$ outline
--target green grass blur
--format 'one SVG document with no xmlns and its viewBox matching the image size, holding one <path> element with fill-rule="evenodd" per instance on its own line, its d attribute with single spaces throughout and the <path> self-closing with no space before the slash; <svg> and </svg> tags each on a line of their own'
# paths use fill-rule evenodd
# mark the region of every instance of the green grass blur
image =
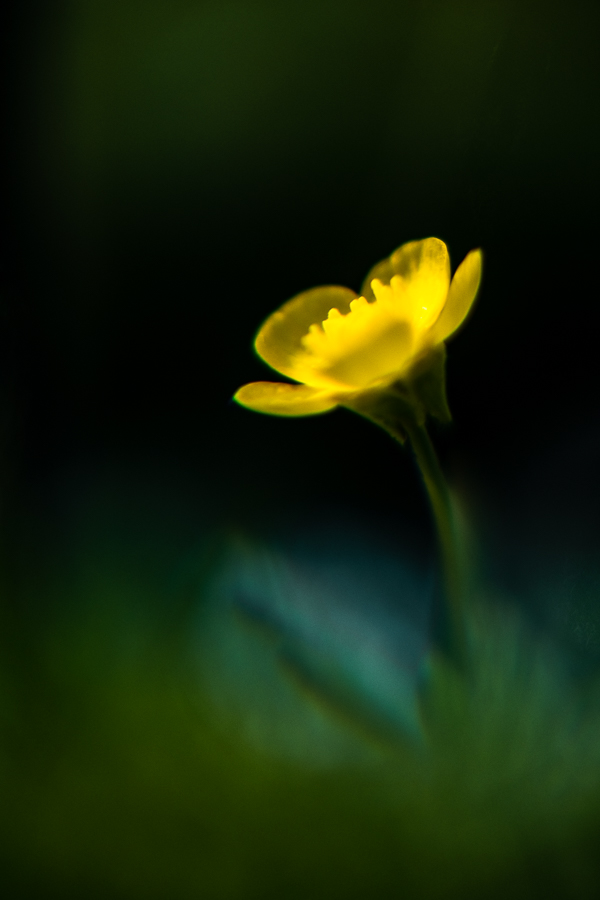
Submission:
<svg viewBox="0 0 600 900">
<path fill-rule="evenodd" d="M 246 707 L 255 707 L 258 725 L 266 730 L 262 746 L 249 739 L 231 712 L 215 703 L 197 667 L 198 618 L 212 573 L 220 566 L 219 539 L 192 541 L 193 527 L 181 498 L 171 499 L 165 487 L 150 504 L 147 483 L 121 482 L 111 473 L 112 489 L 101 483 L 83 492 L 49 535 L 42 530 L 23 563 L 37 559 L 37 570 L 19 581 L 25 595 L 2 624 L 0 777 L 3 797 L 1 818 L 4 876 L 12 896 L 220 897 L 501 897 L 591 897 L 599 874 L 595 850 L 600 818 L 600 682 L 576 683 L 555 646 L 530 631 L 514 603 L 481 597 L 471 621 L 476 663 L 473 684 L 465 689 L 443 664 L 434 662 L 422 706 L 426 746 L 378 735 L 337 707 L 325 691 L 306 691 L 283 666 L 272 670 L 297 696 L 289 722 L 301 733 L 301 704 L 318 709 L 358 752 L 324 766 L 315 746 L 315 762 L 289 759 L 270 738 L 260 686 L 238 685 Z M 261 657 L 276 650 L 242 622 L 230 618 L 223 627 L 240 630 Z M 188 557 L 178 560 L 172 532 L 188 522 Z"/>
</svg>

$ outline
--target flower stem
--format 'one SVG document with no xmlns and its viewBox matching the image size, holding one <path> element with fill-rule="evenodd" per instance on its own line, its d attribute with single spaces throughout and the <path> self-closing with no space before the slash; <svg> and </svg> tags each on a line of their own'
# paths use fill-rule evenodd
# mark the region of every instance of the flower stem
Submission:
<svg viewBox="0 0 600 900">
<path fill-rule="evenodd" d="M 346 405 L 380 427 L 401 444 L 408 438 L 411 444 L 426 487 L 435 523 L 444 581 L 443 604 L 434 627 L 434 639 L 442 651 L 450 658 L 460 671 L 466 673 L 469 664 L 466 631 L 465 611 L 467 591 L 466 567 L 449 490 L 427 431 L 411 400 L 395 390 L 356 398 Z"/>
<path fill-rule="evenodd" d="M 384 429 L 401 444 L 408 437 L 424 481 L 434 518 L 444 581 L 443 604 L 435 630 L 435 639 L 439 646 L 462 672 L 466 672 L 468 664 L 465 612 L 467 581 L 453 508 L 448 487 L 426 428 L 406 407 L 401 417 L 390 415 L 389 410 L 372 410 L 360 412 Z"/>
<path fill-rule="evenodd" d="M 426 487 L 435 522 L 444 577 L 445 597 L 446 604 L 441 623 L 442 632 L 441 639 L 450 655 L 462 671 L 467 663 L 467 644 L 465 626 L 465 605 L 467 585 L 462 562 L 455 518 L 449 491 L 433 446 L 425 426 L 406 418 L 402 423 L 410 441 Z"/>
</svg>

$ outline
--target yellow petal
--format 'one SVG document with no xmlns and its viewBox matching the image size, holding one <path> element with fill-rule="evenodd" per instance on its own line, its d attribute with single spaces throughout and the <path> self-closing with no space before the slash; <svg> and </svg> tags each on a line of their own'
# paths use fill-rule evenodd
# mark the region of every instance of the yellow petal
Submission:
<svg viewBox="0 0 600 900">
<path fill-rule="evenodd" d="M 406 301 L 408 318 L 412 319 L 416 311 L 424 307 L 434 316 L 442 307 L 446 299 L 450 282 L 450 263 L 446 244 L 437 238 L 428 238 L 423 240 L 406 243 L 393 252 L 389 258 L 375 265 L 367 275 L 361 293 L 369 300 L 375 299 L 371 284 L 374 278 L 388 285 L 396 274 L 404 283 L 407 295 Z"/>
<path fill-rule="evenodd" d="M 233 399 L 242 405 L 252 410 L 274 415 L 287 416 L 305 416 L 325 412 L 332 409 L 338 404 L 331 392 L 320 390 L 304 385 L 295 385 L 283 383 L 261 382 L 256 382 L 245 385 L 238 390 Z"/>
<path fill-rule="evenodd" d="M 390 256 L 374 265 L 364 280 L 361 290 L 361 296 L 365 297 L 370 302 L 375 300 L 375 294 L 372 288 L 372 281 L 376 280 L 385 285 L 389 285 L 392 277 L 396 274 L 393 269 Z"/>
<path fill-rule="evenodd" d="M 475 299 L 480 283 L 482 267 L 482 250 L 475 250 L 470 252 L 457 269 L 451 283 L 446 303 L 438 319 L 433 326 L 430 332 L 431 339 L 435 343 L 441 342 L 455 332 L 465 319 L 471 308 Z"/>
<path fill-rule="evenodd" d="M 261 358 L 277 371 L 289 377 L 303 380 L 296 375 L 295 357 L 302 349 L 301 340 L 309 331 L 310 326 L 326 319 L 330 310 L 335 307 L 342 315 L 349 311 L 351 302 L 357 295 L 349 289 L 341 286 L 322 286 L 303 292 L 286 303 L 266 320 L 255 339 L 255 349 Z"/>
<path fill-rule="evenodd" d="M 410 323 L 399 321 L 383 306 L 364 302 L 364 308 L 355 306 L 352 313 L 331 322 L 327 332 L 316 329 L 303 339 L 303 344 L 309 352 L 298 358 L 298 372 L 304 382 L 315 387 L 329 387 L 343 392 L 360 390 L 383 380 L 394 380 L 404 370 L 410 358 L 413 344 L 413 331 Z"/>
</svg>

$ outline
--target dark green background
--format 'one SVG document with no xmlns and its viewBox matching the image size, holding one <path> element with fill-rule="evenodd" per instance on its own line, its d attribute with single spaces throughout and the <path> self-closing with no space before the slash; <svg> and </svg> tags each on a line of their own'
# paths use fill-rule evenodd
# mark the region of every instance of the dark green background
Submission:
<svg viewBox="0 0 600 900">
<path fill-rule="evenodd" d="M 258 531 L 328 508 L 369 521 L 397 516 L 417 532 L 427 533 L 428 514 L 414 469 L 385 435 L 346 411 L 297 421 L 252 415 L 229 401 L 241 383 L 272 377 L 251 349 L 259 323 L 292 294 L 321 283 L 339 283 L 358 289 L 368 269 L 402 242 L 435 234 L 447 242 L 455 267 L 474 246 L 485 250 L 485 273 L 479 301 L 469 324 L 448 347 L 448 393 L 455 424 L 432 430 L 445 468 L 469 496 L 497 582 L 531 587 L 577 533 L 585 546 L 596 546 L 598 384 L 597 303 L 600 118 L 598 114 L 600 13 L 594 3 L 509 0 L 416 2 L 83 0 L 10 4 L 4 33 L 7 95 L 7 220 L 0 306 L 0 439 L 2 503 L 3 627 L 11 708 L 27 711 L 7 720 L 18 739 L 5 759 L 20 759 L 22 748 L 50 746 L 50 758 L 72 774 L 68 795 L 78 799 L 77 772 L 98 766 L 100 783 L 120 788 L 138 778 L 128 806 L 134 832 L 164 815 L 184 844 L 157 865 L 166 886 L 184 854 L 182 885 L 192 882 L 197 803 L 158 799 L 140 774 L 146 741 L 162 733 L 156 724 L 133 727 L 134 761 L 109 774 L 97 732 L 116 734 L 130 718 L 117 687 L 109 725 L 80 724 L 81 709 L 96 708 L 84 650 L 70 658 L 65 628 L 79 647 L 75 611 L 110 600 L 111 618 L 89 642 L 100 672 L 116 633 L 144 630 L 149 607 L 160 606 L 197 550 L 201 570 L 212 536 L 229 527 Z M 116 850 L 74 849 L 65 812 L 64 869 L 57 863 L 57 885 L 72 864 L 89 895 L 90 873 L 103 869 L 108 890 L 128 896 L 148 862 L 121 862 Z M 288 892 L 285 829 L 274 877 L 273 897 Z M 146 697 L 152 724 L 162 709 L 143 674 L 131 708 Z M 56 771 L 41 752 L 23 764 L 23 784 L 38 784 L 27 772 Z M 160 619 L 160 634 L 180 626 L 185 602 L 177 600 Z M 389 825 L 378 821 L 381 857 L 394 859 Z M 166 784 L 179 764 L 167 750 L 155 765 Z M 548 897 L 548 859 L 534 865 L 540 896 Z M 97 826 L 100 845 L 120 816 L 110 809 Z M 82 740 L 95 748 L 73 761 L 67 750 Z M 145 897 L 156 875 L 141 874 L 136 889 Z M 255 807 L 236 826 L 253 833 Z M 63 606 L 68 611 L 61 627 L 47 625 Z M 234 756 L 221 778 L 247 764 Z M 139 846 L 160 846 L 161 830 Z M 346 847 L 342 833 L 338 863 L 343 869 Z M 298 895 L 319 894 L 309 881 Z M 279 832 L 269 819 L 264 833 Z"/>
<path fill-rule="evenodd" d="M 262 319 L 290 295 L 318 283 L 341 283 L 357 288 L 369 267 L 403 241 L 436 234 L 449 244 L 455 266 L 474 245 L 485 248 L 485 279 L 474 319 L 449 349 L 448 390 L 457 426 L 450 441 L 476 467 L 520 465 L 523 454 L 593 413 L 596 382 L 594 314 L 598 193 L 598 14 L 592 5 L 515 2 L 234 2 L 103 2 L 18 5 L 11 45 L 11 250 L 3 312 L 3 377 L 10 459 L 25 482 L 83 454 L 160 458 L 215 485 L 224 504 L 259 505 L 265 495 L 345 497 L 357 459 L 394 458 L 385 438 L 344 413 L 295 423 L 253 416 L 228 404 L 239 384 L 271 375 L 251 353 L 251 339 Z M 377 486 L 352 480 L 352 491 L 377 493 Z"/>
</svg>

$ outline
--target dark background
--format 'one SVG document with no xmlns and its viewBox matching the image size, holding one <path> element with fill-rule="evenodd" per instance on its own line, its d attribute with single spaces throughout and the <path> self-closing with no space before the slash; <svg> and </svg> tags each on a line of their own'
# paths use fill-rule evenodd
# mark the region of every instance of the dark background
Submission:
<svg viewBox="0 0 600 900">
<path fill-rule="evenodd" d="M 0 312 L 0 451 L 3 665 L 0 681 L 15 746 L 0 749 L 0 779 L 16 785 L 8 829 L 23 814 L 24 845 L 40 815 L 54 835 L 56 798 L 65 796 L 64 845 L 32 856 L 60 872 L 80 871 L 87 892 L 100 870 L 113 896 L 129 864 L 146 892 L 152 884 L 152 847 L 164 847 L 160 829 L 147 840 L 146 823 L 164 820 L 190 849 L 206 826 L 143 780 L 147 741 L 161 747 L 163 710 L 149 686 L 131 694 L 131 709 L 98 726 L 95 690 L 110 659 L 138 644 L 149 606 L 168 603 L 160 634 L 183 613 L 177 593 L 195 554 L 204 561 L 214 536 L 235 528 L 254 535 L 331 515 L 367 523 L 393 523 L 428 536 L 428 510 L 412 465 L 383 433 L 347 411 L 298 420 L 255 415 L 229 400 L 244 382 L 277 377 L 252 352 L 252 337 L 265 317 L 296 292 L 327 282 L 358 288 L 370 267 L 405 241 L 435 235 L 448 243 L 454 268 L 474 246 L 485 250 L 484 280 L 473 317 L 448 348 L 448 395 L 455 422 L 431 428 L 444 468 L 468 500 L 491 589 L 516 593 L 520 604 L 545 610 L 572 590 L 572 566 L 583 592 L 561 619 L 562 641 L 578 652 L 587 633 L 586 666 L 597 668 L 600 652 L 598 536 L 598 238 L 600 119 L 598 115 L 600 10 L 593 3 L 520 0 L 389 2 L 382 0 L 222 0 L 95 0 L 48 3 L 28 1 L 5 6 L 6 196 Z M 77 844 L 80 776 L 120 794 L 104 820 L 90 801 L 90 845 Z M 124 861 L 109 840 L 126 792 L 126 809 L 150 856 Z M 105 771 L 108 745 L 127 730 L 135 758 L 115 775 Z M 80 637 L 80 609 L 110 608 L 111 623 Z M 130 681 L 115 678 L 114 696 L 97 689 L 111 715 L 129 702 Z M 157 753 L 156 769 L 167 784 L 178 763 Z M 179 846 L 161 870 L 171 897 L 170 875 L 180 867 Z M 150 712 L 148 729 L 135 718 L 144 702 Z M 290 842 L 282 838 L 282 882 Z M 292 895 L 275 878 L 273 896 Z"/>
<path fill-rule="evenodd" d="M 594 414 L 597 389 L 595 328 L 599 126 L 597 112 L 599 15 L 592 5 L 519 2 L 88 3 L 15 5 L 9 41 L 9 217 L 2 311 L 2 376 L 5 472 L 10 471 L 9 506 L 40 480 L 83 459 L 154 462 L 211 486 L 221 510 L 258 512 L 270 500 L 347 499 L 349 484 L 359 504 L 368 497 L 387 505 L 389 480 L 353 478 L 358 464 L 374 474 L 402 468 L 386 438 L 345 412 L 298 422 L 251 415 L 228 402 L 238 385 L 271 375 L 252 354 L 251 339 L 262 319 L 293 293 L 322 282 L 358 287 L 369 267 L 404 241 L 435 234 L 448 242 L 454 266 L 476 245 L 485 251 L 485 278 L 475 315 L 449 349 L 448 390 L 456 425 L 438 438 L 441 450 L 490 480 L 519 470 L 537 450 Z"/>
</svg>

